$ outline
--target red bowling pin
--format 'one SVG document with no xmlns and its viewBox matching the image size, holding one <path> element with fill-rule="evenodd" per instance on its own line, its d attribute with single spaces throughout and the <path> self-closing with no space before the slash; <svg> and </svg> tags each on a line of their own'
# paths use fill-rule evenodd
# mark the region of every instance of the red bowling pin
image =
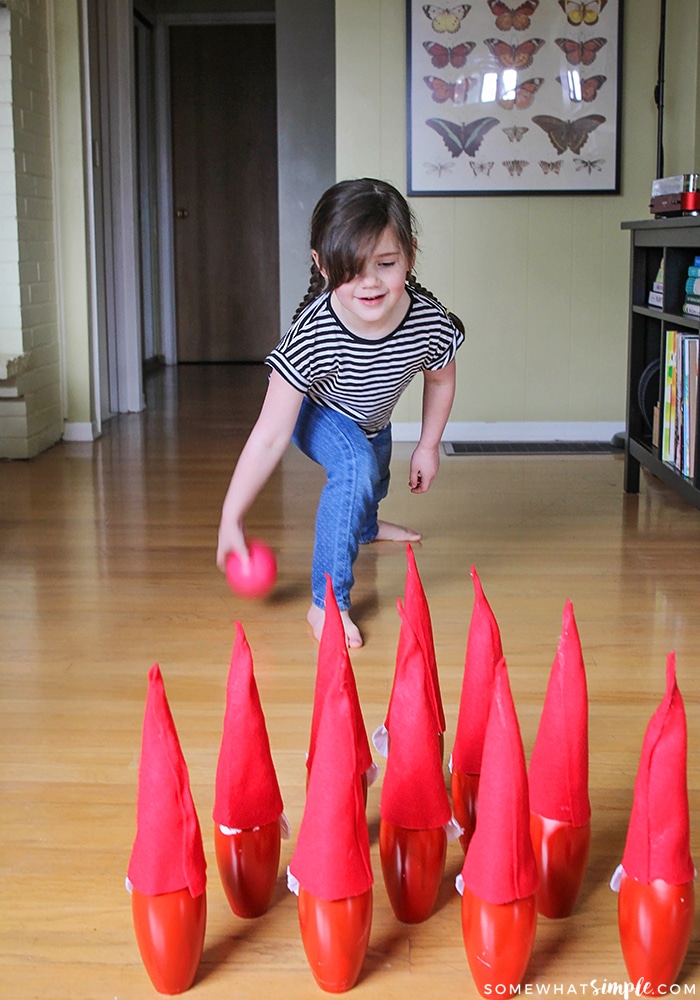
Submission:
<svg viewBox="0 0 700 1000">
<path fill-rule="evenodd" d="M 683 698 L 677 685 L 675 655 L 672 651 L 667 658 L 665 696 L 647 725 L 634 790 L 634 798 L 622 862 L 613 880 L 613 888 L 619 888 L 618 919 L 620 942 L 630 981 L 643 983 L 645 996 L 669 995 L 681 971 L 691 936 L 694 912 L 694 867 L 690 852 L 689 811 L 687 785 L 687 726 Z"/>
<path fill-rule="evenodd" d="M 474 831 L 476 822 L 478 793 L 484 739 L 491 701 L 496 666 L 502 657 L 502 645 L 498 624 L 486 598 L 476 570 L 472 565 L 471 570 L 474 592 L 474 600 L 467 642 L 459 710 L 454 745 L 451 758 L 451 788 L 454 817 L 464 831 L 459 840 L 465 853 Z"/>
<path fill-rule="evenodd" d="M 388 757 L 380 804 L 380 857 L 385 886 L 395 916 L 404 923 L 415 923 L 427 919 L 433 911 L 444 873 L 447 843 L 447 829 L 453 822 L 442 770 L 435 705 L 428 668 L 422 648 L 406 612 L 399 603 L 401 626 L 395 676 L 387 722 L 389 737 Z"/>
<path fill-rule="evenodd" d="M 567 601 L 563 612 L 562 627 L 531 758 L 529 772 L 530 817 L 532 841 L 539 872 L 538 913 L 550 918 L 563 918 L 572 914 L 584 878 L 590 846 L 590 806 L 588 792 L 588 702 L 586 678 L 580 640 L 571 602 Z"/>
<path fill-rule="evenodd" d="M 280 791 L 274 768 L 264 716 L 254 675 L 252 655 L 242 625 L 236 621 L 236 631 L 228 679 L 223 731 L 217 767 L 215 801 L 213 814 L 215 851 L 220 878 L 229 904 L 236 915 L 246 918 L 259 917 L 269 908 L 278 873 L 282 832 L 287 830 Z"/>
<path fill-rule="evenodd" d="M 296 847 L 289 866 L 288 879 L 289 888 L 298 893 L 298 915 L 303 946 L 310 969 L 318 986 L 328 992 L 345 992 L 354 986 L 361 972 L 371 932 L 373 883 L 369 847 L 369 838 L 360 778 L 355 711 L 350 691 L 348 666 L 344 665 L 335 680 L 329 683 L 318 723 L 313 764 L 309 772 L 308 790 Z"/>
<path fill-rule="evenodd" d="M 511 995 L 518 992 L 529 962 L 535 937 L 537 917 L 536 895 L 538 874 L 530 837 L 526 766 L 518 722 L 509 685 L 505 661 L 501 660 L 496 671 L 492 701 L 484 742 L 477 822 L 457 884 L 462 890 L 462 930 L 467 959 L 476 987 L 482 996 Z"/>
<path fill-rule="evenodd" d="M 128 868 L 128 884 L 131 889 L 133 925 L 142 960 L 155 989 L 162 994 L 177 994 L 188 990 L 193 982 L 201 959 L 206 925 L 206 865 L 199 823 L 191 795 L 188 772 L 167 700 L 159 667 L 155 663 L 150 672 L 140 758 L 137 812 L 137 831 Z"/>
<path fill-rule="evenodd" d="M 328 687 L 332 683 L 338 683 L 339 677 L 345 676 L 355 725 L 356 747 L 363 798 L 366 807 L 368 788 L 376 779 L 379 769 L 373 761 L 347 644 L 344 627 L 333 589 L 330 575 L 326 573 L 325 610 L 324 625 L 319 643 L 309 746 L 306 763 L 307 768 L 306 791 L 315 754 L 318 729 Z"/>
<path fill-rule="evenodd" d="M 430 610 L 417 566 L 412 546 L 407 543 L 407 565 L 404 596 L 404 608 L 415 632 L 427 665 L 430 697 L 434 707 L 438 725 L 438 736 L 441 760 L 444 760 L 444 736 L 446 724 L 439 680 Z"/>
</svg>

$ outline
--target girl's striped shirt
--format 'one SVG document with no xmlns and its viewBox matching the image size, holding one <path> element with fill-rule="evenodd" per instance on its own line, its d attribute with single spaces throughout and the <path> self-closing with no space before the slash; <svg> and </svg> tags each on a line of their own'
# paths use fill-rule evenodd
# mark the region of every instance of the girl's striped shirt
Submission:
<svg viewBox="0 0 700 1000">
<path fill-rule="evenodd" d="M 396 330 L 379 340 L 364 339 L 352 333 L 340 322 L 331 305 L 331 292 L 325 292 L 308 304 L 275 349 L 266 357 L 266 362 L 293 386 L 315 402 L 329 407 L 350 417 L 371 437 L 388 425 L 397 400 L 419 371 L 444 369 L 453 359 L 465 336 L 452 322 L 443 306 L 428 296 L 407 285 L 411 302 L 405 317 Z"/>
</svg>

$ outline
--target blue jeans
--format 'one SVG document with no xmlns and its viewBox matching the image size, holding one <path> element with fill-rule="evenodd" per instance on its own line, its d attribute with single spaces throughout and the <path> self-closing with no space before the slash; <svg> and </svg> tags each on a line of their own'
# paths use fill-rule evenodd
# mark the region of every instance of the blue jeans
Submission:
<svg viewBox="0 0 700 1000">
<path fill-rule="evenodd" d="M 318 504 L 312 571 L 312 601 L 321 608 L 325 606 L 326 574 L 330 574 L 339 610 L 347 610 L 350 606 L 350 591 L 354 582 L 353 567 L 361 543 L 372 542 L 378 533 L 377 519 L 379 502 L 387 495 L 390 477 L 391 429 L 390 424 L 370 440 L 358 425 L 347 416 L 304 398 L 292 439 L 302 452 L 325 469 L 327 478 Z"/>
</svg>

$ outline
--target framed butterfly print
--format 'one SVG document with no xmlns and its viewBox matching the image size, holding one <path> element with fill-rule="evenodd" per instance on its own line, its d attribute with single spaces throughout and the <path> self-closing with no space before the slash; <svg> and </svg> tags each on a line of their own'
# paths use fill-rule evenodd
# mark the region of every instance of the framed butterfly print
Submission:
<svg viewBox="0 0 700 1000">
<path fill-rule="evenodd" d="M 439 5 L 407 0 L 407 120 L 408 194 L 423 195 L 619 193 L 619 167 L 622 19 L 622 0 L 514 0 L 472 0 L 471 4 Z"/>
</svg>

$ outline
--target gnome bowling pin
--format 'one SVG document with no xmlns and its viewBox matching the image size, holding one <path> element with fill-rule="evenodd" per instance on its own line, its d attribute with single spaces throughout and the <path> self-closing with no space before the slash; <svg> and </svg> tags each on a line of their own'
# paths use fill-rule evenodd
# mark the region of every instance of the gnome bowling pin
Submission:
<svg viewBox="0 0 700 1000">
<path fill-rule="evenodd" d="M 344 627 L 333 589 L 330 575 L 326 573 L 325 610 L 325 619 L 319 644 L 309 745 L 306 764 L 307 768 L 307 789 L 315 753 L 318 730 L 328 685 L 338 682 L 338 677 L 345 674 L 356 733 L 356 744 L 363 799 L 366 807 L 368 786 L 376 780 L 379 769 L 373 761 L 349 655 Z"/>
<path fill-rule="evenodd" d="M 465 852 L 475 829 L 479 781 L 484 737 L 491 701 L 496 666 L 503 655 L 499 627 L 484 593 L 478 574 L 472 565 L 471 570 L 474 592 L 474 601 L 467 642 L 462 688 L 454 745 L 450 763 L 452 800 L 455 819 L 463 829 L 460 841 Z"/>
<path fill-rule="evenodd" d="M 234 913 L 243 918 L 258 917 L 268 910 L 277 879 L 282 833 L 288 830 L 283 813 L 283 804 L 270 750 L 268 735 L 253 670 L 252 654 L 241 623 L 236 621 L 236 631 L 228 679 L 225 718 L 216 775 L 216 791 L 213 815 L 215 851 L 220 878 L 228 901 Z"/>
<path fill-rule="evenodd" d="M 133 925 L 142 960 L 155 989 L 162 994 L 177 994 L 188 990 L 193 982 L 201 959 L 206 925 L 206 866 L 200 827 L 191 794 L 188 773 L 166 696 L 160 669 L 155 663 L 149 673 L 139 772 L 137 815 L 137 832 L 128 868 L 127 885 L 131 893 Z"/>
<path fill-rule="evenodd" d="M 501 660 L 496 670 L 492 701 L 484 742 L 477 822 L 456 887 L 462 892 L 462 930 L 468 962 L 476 986 L 482 996 L 511 995 L 518 991 L 531 955 L 537 923 L 536 891 L 538 878 L 536 863 L 530 839 L 525 761 L 518 722 L 509 685 L 505 661 Z"/>
<path fill-rule="evenodd" d="M 436 738 L 437 721 L 428 670 L 423 651 L 406 612 L 399 603 L 401 630 L 395 676 L 387 722 L 389 737 L 388 757 L 380 804 L 380 856 L 385 886 L 394 914 L 402 922 L 415 923 L 427 919 L 434 909 L 444 871 L 447 845 L 447 829 L 462 832 L 453 821 L 443 775 L 439 744 Z"/>
<path fill-rule="evenodd" d="M 298 894 L 298 912 L 301 936 L 307 960 L 317 985 L 327 992 L 344 992 L 355 986 L 366 954 L 371 929 L 373 893 L 368 831 L 361 785 L 357 749 L 355 712 L 349 690 L 347 669 L 343 668 L 328 686 L 319 720 L 313 765 L 310 769 L 305 807 L 295 850 L 288 869 L 288 887 Z"/>
<path fill-rule="evenodd" d="M 584 877 L 590 846 L 590 806 L 588 794 L 588 708 L 586 678 L 579 636 L 571 602 L 567 600 L 564 611 L 561 634 L 551 672 L 529 769 L 530 818 L 532 839 L 540 877 L 537 900 L 539 913 L 550 918 L 566 918 L 573 911 Z"/>
<path fill-rule="evenodd" d="M 684 962 L 691 935 L 694 913 L 694 867 L 690 854 L 689 811 L 687 784 L 687 727 L 683 700 L 676 681 L 675 653 L 670 653 L 667 659 L 665 696 L 648 724 L 635 783 L 633 804 L 622 861 L 612 880 L 611 886 L 619 891 L 618 918 L 620 941 L 626 967 L 631 981 L 643 984 L 645 996 L 670 994 Z"/>
</svg>

